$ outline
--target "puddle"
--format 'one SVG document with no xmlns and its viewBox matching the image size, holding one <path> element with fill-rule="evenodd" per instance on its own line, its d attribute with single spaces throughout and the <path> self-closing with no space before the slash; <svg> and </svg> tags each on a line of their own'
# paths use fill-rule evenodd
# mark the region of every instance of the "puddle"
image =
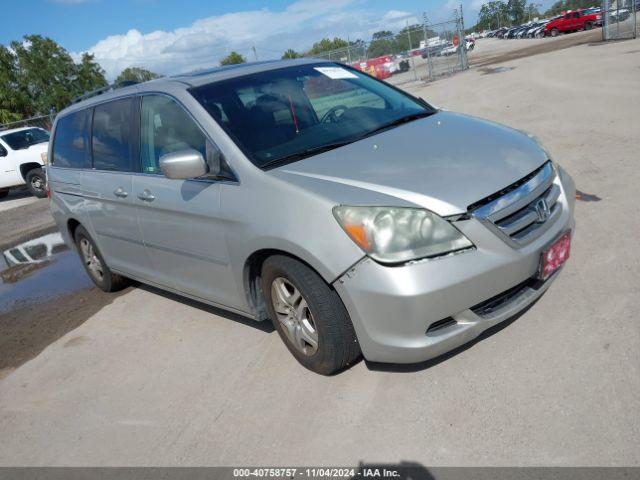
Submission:
<svg viewBox="0 0 640 480">
<path fill-rule="evenodd" d="M 513 70 L 517 67 L 508 67 L 502 66 L 504 67 L 486 67 L 478 69 L 484 74 L 482 75 L 501 73 Z"/>
<path fill-rule="evenodd" d="M 71 250 L 65 245 L 59 232 L 45 235 L 16 245 L 3 251 L 0 257 L 0 315 L 8 311 L 31 306 L 92 286 L 91 282 L 84 270 L 80 260 L 76 252 Z"/>
<path fill-rule="evenodd" d="M 23 363 L 35 357 L 49 345 L 77 328 L 120 295 L 107 294 L 94 287 L 83 267 L 77 253 L 65 246 L 60 235 L 56 232 L 21 243 L 0 252 L 0 380 L 11 373 Z M 66 341 L 64 347 L 81 347 L 91 340 L 87 337 L 77 336 Z"/>
<path fill-rule="evenodd" d="M 598 202 L 602 200 L 602 198 L 594 194 L 590 194 L 583 192 L 579 190 L 576 190 L 576 200 L 580 201 L 591 202 Z"/>
</svg>

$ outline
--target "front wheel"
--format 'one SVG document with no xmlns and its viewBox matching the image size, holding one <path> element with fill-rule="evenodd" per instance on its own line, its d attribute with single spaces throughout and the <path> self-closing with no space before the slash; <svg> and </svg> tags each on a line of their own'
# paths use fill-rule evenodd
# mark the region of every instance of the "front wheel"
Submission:
<svg viewBox="0 0 640 480">
<path fill-rule="evenodd" d="M 559 32 L 558 29 L 554 28 L 551 31 L 551 36 L 554 37 L 558 36 Z"/>
<path fill-rule="evenodd" d="M 591 30 L 593 28 L 593 24 L 590 22 L 586 22 L 585 27 L 586 30 Z"/>
<path fill-rule="evenodd" d="M 4 191 L 0 191 L 0 199 L 7 197 L 9 193 L 9 190 L 2 190 Z"/>
<path fill-rule="evenodd" d="M 303 263 L 289 257 L 277 255 L 266 259 L 262 269 L 261 286 L 270 317 L 281 338 L 294 357 L 305 367 L 319 374 L 328 375 L 336 372 L 355 362 L 361 355 L 355 332 L 347 311 L 338 294 L 315 272 Z"/>
<path fill-rule="evenodd" d="M 108 267 L 94 242 L 84 227 L 78 226 L 75 232 L 75 240 L 78 251 L 86 271 L 91 279 L 97 287 L 106 292 L 114 292 L 125 288 L 129 282 L 126 278 L 112 272 Z"/>
<path fill-rule="evenodd" d="M 46 181 L 45 174 L 43 170 L 39 168 L 34 168 L 27 173 L 26 177 L 26 181 L 27 187 L 31 193 L 38 198 L 42 198 L 46 197 Z"/>
</svg>

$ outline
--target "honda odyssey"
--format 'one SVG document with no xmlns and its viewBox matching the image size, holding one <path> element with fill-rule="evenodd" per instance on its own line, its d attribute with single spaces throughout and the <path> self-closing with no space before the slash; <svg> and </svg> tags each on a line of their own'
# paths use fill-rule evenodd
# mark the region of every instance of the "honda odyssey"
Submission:
<svg viewBox="0 0 640 480">
<path fill-rule="evenodd" d="M 77 249 L 91 279 L 104 291 L 120 290 L 130 278 L 261 321 L 271 320 L 288 349 L 302 365 L 318 373 L 331 374 L 361 357 L 378 362 L 413 363 L 433 358 L 467 342 L 531 305 L 553 283 L 569 255 L 575 192 L 573 181 L 531 136 L 491 122 L 433 108 L 428 103 L 347 66 L 318 60 L 300 59 L 223 67 L 95 93 L 63 110 L 56 119 L 49 151 L 51 210 L 66 242 Z"/>
</svg>

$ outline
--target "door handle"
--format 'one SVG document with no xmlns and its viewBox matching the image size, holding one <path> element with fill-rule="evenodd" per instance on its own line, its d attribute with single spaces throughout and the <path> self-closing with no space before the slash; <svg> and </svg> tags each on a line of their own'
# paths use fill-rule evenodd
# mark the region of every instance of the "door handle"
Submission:
<svg viewBox="0 0 640 480">
<path fill-rule="evenodd" d="M 142 193 L 138 195 L 138 198 L 143 201 L 151 202 L 155 200 L 155 198 L 148 189 L 145 189 Z"/>
<path fill-rule="evenodd" d="M 122 198 L 126 198 L 128 195 L 128 194 L 122 187 L 118 187 L 113 193 L 116 197 Z"/>
</svg>

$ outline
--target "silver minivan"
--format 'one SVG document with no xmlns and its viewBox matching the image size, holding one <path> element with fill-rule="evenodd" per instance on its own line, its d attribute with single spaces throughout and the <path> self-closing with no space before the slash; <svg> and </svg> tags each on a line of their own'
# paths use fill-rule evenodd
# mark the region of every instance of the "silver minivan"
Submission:
<svg viewBox="0 0 640 480">
<path fill-rule="evenodd" d="M 555 279 L 569 255 L 575 192 L 573 181 L 530 135 L 486 121 L 436 109 L 423 101 L 350 67 L 325 61 L 302 59 L 232 66 L 162 79 L 95 94 L 61 111 L 55 122 L 49 153 L 49 183 L 52 213 L 67 243 L 76 247 L 93 282 L 104 291 L 116 291 L 133 279 L 261 321 L 271 320 L 288 349 L 302 365 L 323 375 L 337 371 L 363 357 L 376 362 L 415 363 L 436 357 L 477 337 L 482 331 L 519 313 L 538 299 Z"/>
</svg>

